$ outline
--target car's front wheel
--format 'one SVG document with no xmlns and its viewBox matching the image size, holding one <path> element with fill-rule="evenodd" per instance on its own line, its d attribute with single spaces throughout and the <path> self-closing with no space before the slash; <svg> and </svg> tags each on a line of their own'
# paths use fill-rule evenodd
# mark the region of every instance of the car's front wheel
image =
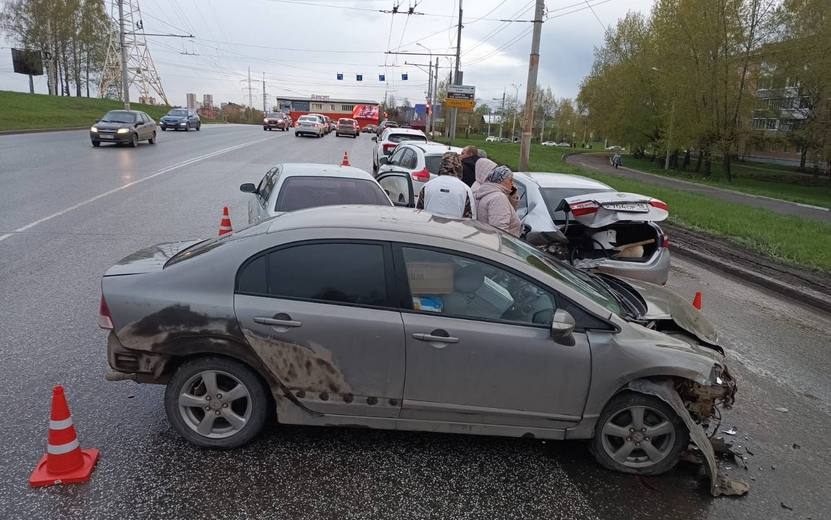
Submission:
<svg viewBox="0 0 831 520">
<path fill-rule="evenodd" d="M 91 141 L 93 147 L 100 147 L 100 141 Z"/>
<path fill-rule="evenodd" d="M 153 132 L 152 137 L 149 138 L 148 141 L 149 144 L 155 144 L 156 140 L 156 132 Z"/>
<path fill-rule="evenodd" d="M 677 464 L 681 453 L 689 445 L 689 433 L 683 422 L 668 404 L 656 397 L 632 392 L 625 392 L 613 398 L 606 406 L 598 421 L 591 445 L 591 451 L 598 462 L 606 468 L 621 472 L 645 475 L 658 475 L 671 469 Z"/>
<path fill-rule="evenodd" d="M 201 123 L 198 123 L 196 126 L 196 131 L 200 131 L 201 129 Z"/>
<path fill-rule="evenodd" d="M 136 148 L 138 145 L 138 137 L 135 133 L 131 135 L 130 143 L 129 143 L 131 147 Z"/>
<path fill-rule="evenodd" d="M 165 126 L 161 126 L 161 129 L 163 132 L 166 131 L 167 128 Z"/>
<path fill-rule="evenodd" d="M 168 419 L 178 433 L 191 443 L 204 447 L 228 449 L 241 446 L 251 441 L 262 429 L 270 413 L 270 401 L 267 387 L 251 368 L 237 361 L 222 357 L 206 357 L 187 361 L 178 368 L 167 385 L 165 395 L 165 407 Z"/>
</svg>

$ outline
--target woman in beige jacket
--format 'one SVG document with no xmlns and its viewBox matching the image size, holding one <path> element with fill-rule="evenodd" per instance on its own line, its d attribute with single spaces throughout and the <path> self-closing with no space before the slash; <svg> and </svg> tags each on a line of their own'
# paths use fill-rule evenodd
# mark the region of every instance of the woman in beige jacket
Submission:
<svg viewBox="0 0 831 520">
<path fill-rule="evenodd" d="M 507 166 L 498 166 L 490 171 L 485 180 L 474 192 L 476 202 L 477 220 L 486 223 L 519 238 L 521 230 L 521 223 L 517 215 L 515 208 L 510 199 L 513 188 L 513 173 Z M 484 162 L 481 158 L 477 163 L 477 179 L 479 176 L 479 163 Z"/>
</svg>

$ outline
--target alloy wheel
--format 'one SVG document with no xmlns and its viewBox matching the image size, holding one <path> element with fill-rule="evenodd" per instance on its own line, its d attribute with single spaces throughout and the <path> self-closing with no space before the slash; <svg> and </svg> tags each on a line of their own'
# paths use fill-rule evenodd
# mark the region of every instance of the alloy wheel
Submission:
<svg viewBox="0 0 831 520">
<path fill-rule="evenodd" d="M 601 431 L 601 444 L 603 449 L 609 457 L 621 465 L 635 469 L 653 466 L 659 463 L 671 454 L 675 441 L 675 425 L 660 411 L 648 406 L 631 406 L 621 409 L 607 420 Z"/>
<path fill-rule="evenodd" d="M 204 370 L 193 375 L 184 384 L 178 398 L 178 407 L 180 416 L 188 427 L 202 436 L 215 439 L 221 439 L 233 436 L 244 429 L 251 417 L 253 407 L 250 391 L 241 380 L 226 372 L 218 370 Z"/>
</svg>

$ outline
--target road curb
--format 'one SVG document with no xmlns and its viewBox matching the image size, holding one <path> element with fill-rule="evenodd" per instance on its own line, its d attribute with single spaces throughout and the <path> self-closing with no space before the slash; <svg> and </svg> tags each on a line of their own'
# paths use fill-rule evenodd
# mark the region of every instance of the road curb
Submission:
<svg viewBox="0 0 831 520">
<path fill-rule="evenodd" d="M 70 131 L 81 130 L 89 128 L 89 126 L 84 126 L 80 127 L 58 128 L 31 129 L 5 130 L 0 131 L 0 135 L 14 135 L 18 134 L 41 133 L 49 132 Z"/>
<path fill-rule="evenodd" d="M 810 290 L 798 284 L 781 282 L 773 278 L 730 261 L 724 258 L 731 255 L 726 252 L 723 256 L 718 254 L 719 247 L 706 237 L 688 229 L 666 224 L 661 224 L 669 233 L 671 246 L 673 253 L 710 267 L 714 267 L 723 272 L 747 282 L 764 288 L 831 315 L 831 292 L 825 287 L 817 285 L 815 290 Z M 706 241 L 706 247 L 697 247 L 697 240 Z M 682 239 L 673 240 L 673 236 L 683 235 Z"/>
</svg>

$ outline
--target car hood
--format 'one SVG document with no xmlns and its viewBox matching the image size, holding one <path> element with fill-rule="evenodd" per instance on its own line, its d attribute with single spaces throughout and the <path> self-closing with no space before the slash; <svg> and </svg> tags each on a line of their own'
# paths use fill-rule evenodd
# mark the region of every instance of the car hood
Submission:
<svg viewBox="0 0 831 520">
<path fill-rule="evenodd" d="M 98 122 L 93 125 L 100 131 L 102 130 L 106 131 L 110 131 L 119 129 L 124 128 L 132 128 L 132 123 L 103 122 Z"/>
<path fill-rule="evenodd" d="M 161 119 L 167 121 L 171 121 L 175 122 L 179 121 L 186 120 L 186 116 L 172 116 L 166 115 L 161 118 Z"/>
<path fill-rule="evenodd" d="M 715 328 L 702 312 L 693 307 L 691 303 L 683 299 L 672 291 L 664 287 L 633 279 L 626 278 L 625 282 L 637 291 L 646 303 L 647 309 L 639 319 L 650 321 L 671 320 L 681 329 L 693 335 L 703 342 L 718 347 L 718 335 Z"/>
<path fill-rule="evenodd" d="M 665 220 L 668 216 L 668 205 L 662 201 L 646 196 L 632 193 L 608 191 L 575 196 L 563 199 L 555 210 L 570 213 L 574 220 L 590 228 L 601 228 L 621 221 L 642 222 L 657 222 Z"/>
<path fill-rule="evenodd" d="M 183 241 L 162 243 L 136 251 L 121 260 L 105 272 L 104 276 L 118 276 L 144 273 L 158 271 L 162 269 L 167 261 L 178 253 L 197 243 L 202 242 L 202 240 L 192 240 L 188 241 Z"/>
</svg>

